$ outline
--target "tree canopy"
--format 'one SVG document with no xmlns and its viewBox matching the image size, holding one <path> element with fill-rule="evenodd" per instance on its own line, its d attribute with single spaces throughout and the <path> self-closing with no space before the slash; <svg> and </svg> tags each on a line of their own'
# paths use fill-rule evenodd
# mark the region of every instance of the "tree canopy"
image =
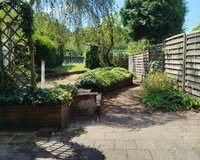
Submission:
<svg viewBox="0 0 200 160">
<path fill-rule="evenodd" d="M 130 38 L 134 40 L 139 40 L 145 38 L 149 40 L 154 43 L 162 42 L 163 39 L 169 36 L 180 33 L 182 31 L 183 23 L 184 25 L 186 10 L 187 12 L 185 1 L 183 0 L 150 0 L 152 1 L 146 0 L 125 0 L 125 2 L 124 6 L 121 11 L 121 15 L 123 23 L 123 25 L 127 28 Z"/>
<path fill-rule="evenodd" d="M 60 15 L 60 18 L 63 18 L 66 22 L 67 20 L 68 24 L 73 25 L 73 27 L 79 27 L 84 23 L 99 24 L 101 20 L 101 18 L 106 16 L 109 12 L 110 13 L 113 8 L 114 4 L 114 0 L 65 0 L 30 0 L 29 2 L 32 6 L 36 6 L 39 10 L 45 10 L 51 14 L 56 16 Z"/>
</svg>

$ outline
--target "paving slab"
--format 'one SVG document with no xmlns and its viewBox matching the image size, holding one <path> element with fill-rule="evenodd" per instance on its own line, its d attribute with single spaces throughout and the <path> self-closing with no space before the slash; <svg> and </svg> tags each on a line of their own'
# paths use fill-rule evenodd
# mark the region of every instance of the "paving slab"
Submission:
<svg viewBox="0 0 200 160">
<path fill-rule="evenodd" d="M 37 137 L 34 132 L 14 132 L 0 131 L 0 160 L 51 160 L 133 160 L 200 160 L 200 113 L 188 112 L 168 112 L 170 113 L 149 110 L 142 105 L 141 100 L 139 87 L 130 87 L 115 91 L 104 96 L 104 104 L 102 107 L 102 114 L 98 121 L 96 121 L 96 117 L 80 117 L 73 119 L 67 127 L 60 131 L 56 132 L 52 135 L 47 137 Z"/>
</svg>

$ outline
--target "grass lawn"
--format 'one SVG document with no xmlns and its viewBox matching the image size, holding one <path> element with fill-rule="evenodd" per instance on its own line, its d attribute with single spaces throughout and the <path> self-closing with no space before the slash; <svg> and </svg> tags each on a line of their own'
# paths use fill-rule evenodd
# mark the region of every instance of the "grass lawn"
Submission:
<svg viewBox="0 0 200 160">
<path fill-rule="evenodd" d="M 70 63 L 68 64 L 64 64 L 61 66 L 60 66 L 53 68 L 46 68 L 46 72 L 49 73 L 47 72 L 55 73 L 70 72 L 74 71 L 78 71 L 87 70 L 87 67 L 86 69 L 83 63 Z"/>
</svg>

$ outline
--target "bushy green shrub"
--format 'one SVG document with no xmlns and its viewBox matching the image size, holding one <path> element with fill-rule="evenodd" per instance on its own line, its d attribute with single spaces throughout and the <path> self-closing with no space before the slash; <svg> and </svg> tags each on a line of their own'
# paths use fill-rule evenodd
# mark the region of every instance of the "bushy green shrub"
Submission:
<svg viewBox="0 0 200 160">
<path fill-rule="evenodd" d="M 77 87 L 82 88 L 88 89 L 92 89 L 96 91 L 105 91 L 109 88 L 114 86 L 120 83 L 127 81 L 131 83 L 132 82 L 133 74 L 131 73 L 127 70 L 126 69 L 117 67 L 118 68 L 114 68 L 108 67 L 110 68 L 101 68 L 95 69 L 84 74 L 85 75 L 80 76 L 76 82 Z"/>
<path fill-rule="evenodd" d="M 45 60 L 46 67 L 54 67 L 56 64 L 56 57 L 57 47 L 56 43 L 55 43 L 49 38 L 44 36 L 38 35 L 34 35 L 34 44 L 36 49 L 35 62 L 36 64 L 40 66 L 41 62 L 41 60 Z"/>
<path fill-rule="evenodd" d="M 55 106 L 63 104 L 70 103 L 72 100 L 73 94 L 74 96 L 77 92 L 77 88 L 74 86 L 65 85 L 61 85 L 53 88 L 47 88 L 41 89 L 43 88 L 38 88 L 34 90 L 26 90 L 17 88 L 9 89 L 9 90 L 5 88 L 4 90 L 2 87 L 0 94 L 0 106 L 27 105 L 31 105 L 44 106 L 48 107 L 49 106 Z"/>
<path fill-rule="evenodd" d="M 124 51 L 116 50 L 112 52 L 112 61 L 111 61 L 114 66 L 117 67 L 122 67 L 128 69 L 128 54 Z"/>
<path fill-rule="evenodd" d="M 94 69 L 100 67 L 101 67 L 100 62 L 99 54 L 99 50 L 98 46 L 94 45 L 89 45 L 84 54 L 84 56 L 85 66 L 90 69 Z"/>
<path fill-rule="evenodd" d="M 145 96 L 143 96 L 143 103 L 148 106 L 158 109 L 169 111 L 190 110 L 188 109 L 195 108 L 199 108 L 200 103 L 198 102 L 193 98 L 189 95 L 185 93 L 183 93 L 179 91 L 164 91 L 166 92 L 154 93 L 150 94 Z"/>
<path fill-rule="evenodd" d="M 173 79 L 169 77 L 166 73 L 156 72 L 158 73 L 152 74 L 154 75 L 149 75 L 142 84 L 142 95 L 149 95 L 153 93 L 158 93 L 168 91 L 172 91 L 176 89 L 177 87 L 177 82 Z"/>
<path fill-rule="evenodd" d="M 144 82 L 142 84 L 142 100 L 145 105 L 158 109 L 169 111 L 190 110 L 188 109 L 194 108 L 198 108 L 200 104 L 200 103 L 193 98 L 189 95 L 185 93 L 183 93 L 177 90 L 177 85 L 176 81 L 168 76 L 164 73 L 160 73 L 158 72 L 156 73 L 148 76 Z"/>
</svg>

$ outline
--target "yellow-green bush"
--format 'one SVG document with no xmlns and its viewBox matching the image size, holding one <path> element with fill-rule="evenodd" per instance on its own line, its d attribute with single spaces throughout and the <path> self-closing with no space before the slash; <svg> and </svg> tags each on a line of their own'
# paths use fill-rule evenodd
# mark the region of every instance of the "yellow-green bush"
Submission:
<svg viewBox="0 0 200 160">
<path fill-rule="evenodd" d="M 110 88 L 118 85 L 124 82 L 125 83 L 126 81 L 129 85 L 132 82 L 133 74 L 127 70 L 123 68 L 117 67 L 115 68 L 109 67 L 107 68 L 100 68 L 92 70 L 79 77 L 77 81 L 76 82 L 76 86 L 79 88 L 92 89 L 96 91 L 101 91 L 103 92 L 110 89 Z"/>
</svg>

